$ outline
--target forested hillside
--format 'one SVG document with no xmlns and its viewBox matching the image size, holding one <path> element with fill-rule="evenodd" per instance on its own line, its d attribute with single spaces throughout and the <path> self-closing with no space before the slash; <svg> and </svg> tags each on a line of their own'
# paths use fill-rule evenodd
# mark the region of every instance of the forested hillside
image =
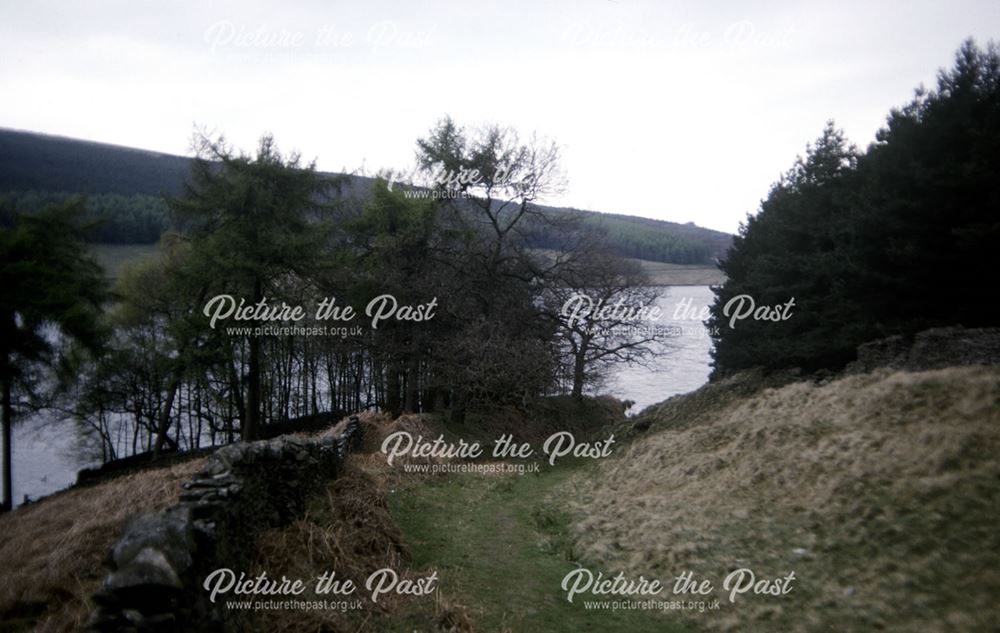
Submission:
<svg viewBox="0 0 1000 633">
<path fill-rule="evenodd" d="M 161 196 L 142 194 L 96 193 L 85 196 L 84 221 L 89 225 L 88 236 L 90 242 L 104 244 L 152 244 L 158 241 L 162 233 L 168 227 L 167 206 Z M 52 206 L 58 206 L 82 194 L 32 190 L 28 191 L 10 190 L 0 194 L 14 209 L 38 210 Z"/>
<path fill-rule="evenodd" d="M 84 193 L 88 194 L 111 193 L 125 195 L 144 194 L 148 195 L 177 194 L 190 170 L 190 162 L 188 158 L 113 145 L 20 131 L 0 130 L 0 192 L 9 190 Z"/>
<path fill-rule="evenodd" d="M 168 224 L 162 195 L 179 195 L 191 166 L 188 158 L 105 144 L 20 131 L 0 130 L 0 195 L 24 210 L 62 201 L 74 194 L 87 194 L 87 217 L 100 223 L 91 233 L 91 240 L 102 243 L 154 243 Z M 625 215 L 582 211 L 587 222 L 601 227 L 608 233 L 610 247 L 619 255 L 652 261 L 682 264 L 712 264 L 724 255 L 732 240 L 732 235 L 695 226 Z M 361 202 L 370 195 L 373 179 L 362 176 L 350 176 L 342 190 L 342 197 Z M 535 232 L 533 247 L 551 248 L 560 241 L 558 234 L 543 227 Z M 540 206 L 543 211 L 554 214 L 569 213 L 570 209 Z M 349 204 L 349 208 L 360 209 L 361 204 Z"/>
</svg>

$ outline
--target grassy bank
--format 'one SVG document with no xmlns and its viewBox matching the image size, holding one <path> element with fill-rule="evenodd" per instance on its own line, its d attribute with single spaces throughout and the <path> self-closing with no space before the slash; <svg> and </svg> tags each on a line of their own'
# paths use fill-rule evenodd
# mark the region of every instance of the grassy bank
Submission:
<svg viewBox="0 0 1000 633">
<path fill-rule="evenodd" d="M 725 280 L 725 276 L 715 265 L 690 265 L 674 264 L 641 260 L 633 260 L 638 262 L 649 277 L 651 285 L 658 286 L 715 285 L 722 284 Z"/>
<path fill-rule="evenodd" d="M 203 459 L 194 459 L 168 467 L 151 469 L 117 478 L 97 485 L 70 489 L 0 516 L 0 560 L 4 568 L 0 576 L 0 632 L 67 632 L 76 630 L 83 624 L 91 609 L 91 597 L 106 573 L 103 562 L 111 546 L 120 535 L 129 517 L 136 513 L 161 510 L 177 503 L 182 484 L 201 468 Z"/>
<path fill-rule="evenodd" d="M 1000 589 L 1000 538 L 996 529 L 996 508 L 1000 506 L 1000 367 L 966 367 L 914 373 L 883 370 L 817 384 L 787 376 L 740 375 L 672 399 L 626 421 L 614 400 L 591 400 L 581 409 L 568 400 L 552 399 L 532 417 L 510 411 L 455 427 L 434 416 L 362 416 L 366 445 L 296 522 L 259 535 L 255 570 L 305 579 L 333 569 L 341 577 L 360 579 L 385 566 L 414 579 L 437 573 L 439 589 L 429 597 L 400 596 L 344 613 L 293 610 L 249 613 L 245 630 L 514 632 L 607 631 L 992 631 L 1000 615 L 994 597 Z M 100 559 L 131 511 L 155 509 L 173 503 L 181 480 L 198 465 L 194 462 L 62 493 L 0 519 L 0 555 L 15 571 L 4 575 L 0 614 L 10 630 L 63 631 L 78 625 L 100 576 Z M 572 429 L 579 438 L 606 435 L 613 427 L 621 440 L 609 459 L 563 459 L 553 467 L 532 458 L 507 462 L 526 466 L 526 472 L 433 474 L 406 471 L 404 464 L 441 464 L 436 458 L 403 458 L 391 467 L 378 449 L 391 432 L 489 443 L 509 431 L 536 446 L 552 431 Z M 566 574 L 581 565 L 595 572 L 661 579 L 668 588 L 656 598 L 671 601 L 673 578 L 686 570 L 712 582 L 721 611 L 589 610 L 580 595 L 571 605 L 560 585 Z M 792 592 L 786 595 L 741 595 L 731 604 L 721 582 L 728 573 L 744 567 L 769 580 L 796 573 Z"/>
<path fill-rule="evenodd" d="M 348 470 L 311 503 L 305 516 L 286 527 L 270 530 L 258 538 L 255 570 L 301 578 L 313 577 L 325 570 L 336 570 L 340 577 L 362 581 L 371 572 L 385 566 L 400 570 L 405 578 L 419 578 L 435 572 L 439 579 L 437 591 L 431 597 L 397 597 L 350 611 L 263 611 L 250 614 L 245 623 L 247 630 L 290 631 L 447 631 L 451 632 L 606 631 L 683 631 L 670 619 L 653 611 L 587 611 L 579 598 L 571 605 L 560 587 L 564 575 L 579 564 L 564 500 L 553 494 L 591 460 L 566 458 L 554 467 L 540 463 L 539 472 L 436 474 L 407 472 L 403 465 L 442 464 L 437 458 L 401 458 L 391 467 L 379 451 L 383 438 L 401 430 L 430 439 L 441 435 L 451 442 L 479 442 L 486 447 L 505 432 L 537 446 L 554 430 L 573 429 L 581 439 L 623 419 L 620 403 L 607 399 L 591 400 L 581 407 L 568 399 L 553 399 L 543 404 L 529 419 L 514 411 L 500 412 L 467 425 L 449 425 L 436 416 L 405 415 L 395 420 L 371 413 L 361 416 L 365 432 L 365 449 L 349 457 Z M 510 460 L 530 471 L 535 460 Z M 477 465 L 490 466 L 498 462 L 477 459 Z"/>
<path fill-rule="evenodd" d="M 551 632 L 595 631 L 666 632 L 686 630 L 656 612 L 639 610 L 612 612 L 586 610 L 579 596 L 571 605 L 560 588 L 563 577 L 578 564 L 562 499 L 553 494 L 581 465 L 564 465 L 535 474 L 497 476 L 453 475 L 429 481 L 412 481 L 392 495 L 390 507 L 408 545 L 413 567 L 439 570 L 442 591 L 453 611 L 460 613 L 469 631 L 496 632 L 546 631 Z"/>
<path fill-rule="evenodd" d="M 124 266 L 154 256 L 158 247 L 154 244 L 90 244 L 90 251 L 109 279 L 115 280 L 119 277 Z"/>
<path fill-rule="evenodd" d="M 796 572 L 795 590 L 786 596 L 743 596 L 713 617 L 692 616 L 691 623 L 703 629 L 730 631 L 993 631 L 1000 614 L 995 597 L 1000 589 L 1000 536 L 995 527 L 1000 503 L 1000 367 L 969 367 L 914 373 L 883 370 L 826 383 L 796 382 L 773 388 L 743 384 L 713 385 L 647 410 L 636 422 L 649 430 L 636 436 L 627 450 L 570 480 L 561 491 L 573 508 L 573 533 L 583 556 L 608 568 L 667 577 L 688 569 L 714 582 L 717 597 L 728 599 L 719 586 L 730 571 L 745 567 L 769 579 Z"/>
<path fill-rule="evenodd" d="M 560 586 L 564 576 L 581 564 L 570 529 L 565 500 L 556 493 L 577 471 L 587 470 L 590 459 L 564 458 L 553 467 L 538 459 L 508 460 L 507 464 L 525 467 L 525 473 L 409 474 L 398 464 L 388 468 L 382 455 L 373 451 L 365 465 L 387 489 L 388 509 L 405 545 L 408 569 L 415 573 L 436 571 L 441 580 L 436 601 L 409 601 L 377 630 L 405 632 L 433 629 L 445 631 L 481 632 L 578 631 L 684 631 L 660 613 L 639 610 L 611 612 L 585 610 L 580 598 L 570 604 Z M 430 438 L 440 434 L 450 441 L 478 441 L 486 447 L 506 432 L 538 449 L 551 432 L 570 430 L 580 439 L 602 436 L 613 423 L 624 421 L 620 404 L 610 399 L 588 400 L 582 407 L 567 399 L 552 399 L 528 419 L 512 412 L 478 420 L 476 425 L 451 426 L 435 418 L 409 416 L 368 428 L 368 448 L 376 452 L 381 438 L 401 429 Z M 498 463 L 484 458 L 476 462 L 486 467 Z"/>
</svg>

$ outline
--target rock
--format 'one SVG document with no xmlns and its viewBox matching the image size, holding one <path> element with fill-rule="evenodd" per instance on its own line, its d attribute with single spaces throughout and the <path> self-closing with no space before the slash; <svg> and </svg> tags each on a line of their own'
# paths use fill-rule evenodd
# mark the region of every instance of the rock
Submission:
<svg viewBox="0 0 1000 633">
<path fill-rule="evenodd" d="M 151 513 L 139 515 L 129 523 L 123 536 L 112 548 L 111 559 L 115 568 L 120 569 L 130 564 L 143 551 L 152 547 L 163 554 L 174 568 L 183 571 L 189 568 L 192 563 L 191 553 L 194 547 L 190 511 L 179 509 L 168 513 Z"/>
<path fill-rule="evenodd" d="M 216 523 L 213 521 L 198 519 L 193 522 L 195 534 L 213 541 L 216 537 Z"/>
<path fill-rule="evenodd" d="M 285 436 L 249 443 L 240 443 L 222 447 L 209 456 L 198 475 L 183 485 L 180 503 L 163 512 L 137 515 L 127 526 L 120 540 L 108 551 L 108 564 L 114 570 L 94 596 L 95 609 L 85 629 L 88 633 L 138 631 L 222 630 L 228 616 L 209 604 L 194 578 L 194 562 L 236 566 L 244 563 L 246 534 L 254 534 L 264 526 L 285 524 L 301 514 L 306 498 L 326 479 L 338 475 L 344 454 L 361 443 L 362 431 L 359 421 L 354 417 L 340 437 L 309 438 Z"/>
<path fill-rule="evenodd" d="M 192 480 L 184 483 L 182 487 L 187 490 L 202 488 L 219 488 L 224 487 L 239 481 L 229 473 L 223 476 L 217 475 L 210 478 L 201 478 Z"/>
<path fill-rule="evenodd" d="M 213 455 L 213 460 L 221 465 L 228 470 L 233 464 L 237 464 L 243 462 L 248 451 L 248 444 L 241 442 L 225 446 L 217 450 Z M 221 470 L 216 470 L 216 472 L 221 472 Z"/>
<path fill-rule="evenodd" d="M 857 347 L 857 360 L 848 365 L 846 373 L 867 373 L 879 367 L 885 367 L 915 371 L 978 364 L 990 365 L 1000 363 L 1000 328 L 966 328 L 956 326 L 929 329 L 916 334 L 911 343 L 899 335 L 865 343 Z"/>
<path fill-rule="evenodd" d="M 223 505 L 217 500 L 207 500 L 203 499 L 191 500 L 181 500 L 188 505 L 192 518 L 196 520 L 203 519 L 214 520 L 224 509 Z"/>
<path fill-rule="evenodd" d="M 180 498 L 181 501 L 195 502 L 200 501 L 215 501 L 226 495 L 221 494 L 226 489 L 218 489 L 196 488 L 198 489 L 189 490 L 181 493 Z"/>
<path fill-rule="evenodd" d="M 904 363 L 907 350 L 907 345 L 905 340 L 902 336 L 896 335 L 862 344 L 857 349 L 857 367 L 863 372 L 870 371 L 877 367 L 897 367 Z"/>
<path fill-rule="evenodd" d="M 152 547 L 144 547 L 126 566 L 111 574 L 106 580 L 104 585 L 107 590 L 115 592 L 133 592 L 147 588 L 154 592 L 166 587 L 181 590 L 183 586 L 177 573 L 162 552 Z"/>
</svg>

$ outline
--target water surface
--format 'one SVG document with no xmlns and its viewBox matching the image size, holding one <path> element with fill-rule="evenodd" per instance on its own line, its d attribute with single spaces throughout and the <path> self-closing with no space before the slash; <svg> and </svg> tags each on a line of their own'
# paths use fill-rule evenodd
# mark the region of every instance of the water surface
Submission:
<svg viewBox="0 0 1000 633">
<path fill-rule="evenodd" d="M 711 341 L 698 318 L 675 318 L 679 304 L 686 308 L 689 317 L 695 316 L 713 300 L 713 294 L 708 286 L 674 286 L 664 288 L 656 303 L 662 308 L 663 318 L 655 324 L 663 326 L 675 326 L 681 330 L 680 335 L 657 347 L 657 354 L 644 366 L 618 366 L 600 392 L 635 401 L 630 414 L 675 395 L 691 391 L 708 381 Z M 27 494 L 32 500 L 74 484 L 78 470 L 98 464 L 93 447 L 81 437 L 75 422 L 70 418 L 49 413 L 40 413 L 15 424 L 13 431 L 13 489 L 15 505 L 20 505 Z"/>
</svg>

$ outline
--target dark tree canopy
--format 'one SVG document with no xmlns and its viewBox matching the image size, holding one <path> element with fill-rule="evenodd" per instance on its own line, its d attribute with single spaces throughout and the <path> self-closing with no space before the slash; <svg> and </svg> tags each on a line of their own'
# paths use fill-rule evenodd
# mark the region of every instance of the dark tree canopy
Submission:
<svg viewBox="0 0 1000 633">
<path fill-rule="evenodd" d="M 4 438 L 3 471 L 4 496 L 0 509 L 11 509 L 11 426 L 16 392 L 31 393 L 37 385 L 39 368 L 56 366 L 66 370 L 73 351 L 69 344 L 74 343 L 93 350 L 99 348 L 104 338 L 101 315 L 106 296 L 106 287 L 100 267 L 88 254 L 83 238 L 85 227 L 81 221 L 82 204 L 77 200 L 30 215 L 20 214 L 7 207 L 0 209 L 0 387 L 2 391 L 2 425 Z"/>
<path fill-rule="evenodd" d="M 818 141 L 771 190 L 757 214 L 748 218 L 722 265 L 729 279 L 718 291 L 710 322 L 719 331 L 714 354 L 716 376 L 754 365 L 770 367 L 837 368 L 852 360 L 858 343 L 891 335 L 909 335 L 932 326 L 960 324 L 969 327 L 997 324 L 997 314 L 983 309 L 982 292 L 997 287 L 1000 264 L 996 243 L 1000 235 L 1000 181 L 996 177 L 1000 152 L 1000 56 L 994 43 L 982 49 L 969 40 L 959 49 L 953 69 L 940 72 L 936 90 L 918 90 L 911 104 L 891 112 L 875 143 L 860 155 L 830 123 Z M 792 318 L 779 322 L 744 320 L 732 327 L 724 309 L 730 300 L 746 293 L 758 304 L 773 305 L 795 298 Z"/>
</svg>

